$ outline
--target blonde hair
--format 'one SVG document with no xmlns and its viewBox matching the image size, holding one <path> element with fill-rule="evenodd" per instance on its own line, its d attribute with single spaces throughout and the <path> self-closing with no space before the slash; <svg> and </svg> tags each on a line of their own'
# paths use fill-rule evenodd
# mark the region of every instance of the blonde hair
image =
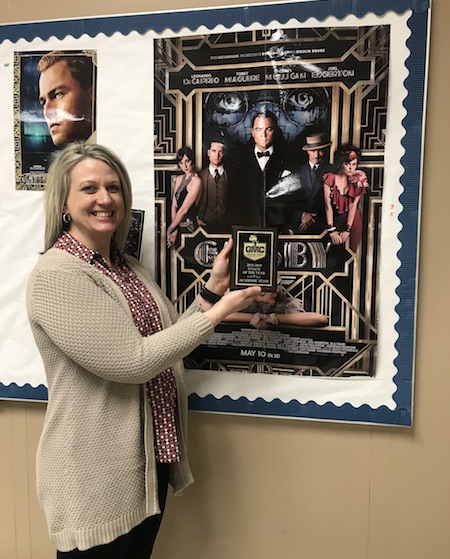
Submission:
<svg viewBox="0 0 450 559">
<path fill-rule="evenodd" d="M 124 203 L 124 218 L 115 232 L 113 237 L 115 246 L 120 250 L 124 249 L 131 223 L 132 215 L 131 211 L 132 203 L 132 195 L 131 182 L 125 166 L 115 153 L 104 146 L 79 142 L 74 142 L 58 153 L 50 166 L 45 191 L 45 251 L 49 249 L 65 230 L 69 228 L 70 224 L 65 224 L 62 218 L 71 183 L 70 176 L 72 169 L 81 161 L 88 158 L 104 162 L 116 172 L 121 184 Z"/>
<path fill-rule="evenodd" d="M 78 81 L 82 89 L 86 90 L 93 86 L 95 80 L 94 75 L 95 71 L 95 67 L 92 56 L 74 51 L 60 51 L 54 50 L 42 56 L 37 65 L 37 71 L 41 74 L 58 62 L 65 62 L 71 73 L 74 79 Z"/>
</svg>

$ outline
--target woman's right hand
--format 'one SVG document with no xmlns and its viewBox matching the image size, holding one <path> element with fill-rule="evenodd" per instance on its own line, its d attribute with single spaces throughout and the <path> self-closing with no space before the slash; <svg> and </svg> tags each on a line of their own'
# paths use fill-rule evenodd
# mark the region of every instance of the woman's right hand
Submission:
<svg viewBox="0 0 450 559">
<path fill-rule="evenodd" d="M 205 312 L 205 314 L 215 326 L 221 322 L 230 314 L 234 312 L 237 312 L 246 308 L 251 304 L 262 291 L 260 287 L 251 287 L 240 290 L 228 291 L 217 303 Z"/>
<path fill-rule="evenodd" d="M 229 287 L 230 283 L 230 257 L 233 244 L 232 237 L 225 244 L 222 250 L 219 252 L 214 261 L 210 276 L 205 286 L 209 290 L 218 295 L 223 295 Z"/>
<path fill-rule="evenodd" d="M 330 238 L 333 244 L 336 245 L 342 244 L 342 239 L 340 234 L 338 231 L 334 231 L 330 233 L 329 234 Z"/>
<path fill-rule="evenodd" d="M 303 216 L 300 223 L 299 228 L 300 231 L 304 232 L 315 223 L 315 218 L 317 215 L 317 213 L 306 212 Z"/>
</svg>

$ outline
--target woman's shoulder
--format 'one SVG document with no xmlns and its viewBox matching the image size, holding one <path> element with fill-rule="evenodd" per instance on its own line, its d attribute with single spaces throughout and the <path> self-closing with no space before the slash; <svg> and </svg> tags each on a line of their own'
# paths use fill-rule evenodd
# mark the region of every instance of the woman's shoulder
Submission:
<svg viewBox="0 0 450 559">
<path fill-rule="evenodd" d="M 336 176 L 336 174 L 332 172 L 326 172 L 328 173 L 324 173 L 323 178 L 324 183 L 328 186 L 333 186 L 335 182 Z"/>
<path fill-rule="evenodd" d="M 357 169 L 352 176 L 352 178 L 353 178 L 357 181 L 363 182 L 368 180 L 367 177 L 366 173 L 363 170 Z"/>
<path fill-rule="evenodd" d="M 88 262 L 77 257 L 65 251 L 58 248 L 51 248 L 41 255 L 32 271 L 29 279 L 29 283 L 33 283 L 39 277 L 45 278 L 47 282 L 48 280 L 55 284 L 62 279 L 68 276 L 76 277 L 87 276 L 95 278 L 101 278 L 105 277 L 103 274 Z"/>
<path fill-rule="evenodd" d="M 35 266 L 35 270 L 56 269 L 79 268 L 79 265 L 82 261 L 64 250 L 57 248 L 50 248 L 40 256 Z"/>
<path fill-rule="evenodd" d="M 355 187 L 356 188 L 363 190 L 368 189 L 369 185 L 366 173 L 364 171 L 357 169 L 351 177 L 350 180 L 351 185 Z"/>
<path fill-rule="evenodd" d="M 198 172 L 195 172 L 192 176 L 191 184 L 196 184 L 200 183 L 201 185 L 201 178 Z"/>
<path fill-rule="evenodd" d="M 85 278 L 88 281 L 100 281 L 92 276 L 96 275 L 101 275 L 93 266 L 58 248 L 51 248 L 41 255 L 33 269 L 28 279 L 27 286 L 27 292 L 29 296 L 36 289 L 41 289 L 50 291 L 65 287 L 68 283 L 82 285 Z"/>
</svg>

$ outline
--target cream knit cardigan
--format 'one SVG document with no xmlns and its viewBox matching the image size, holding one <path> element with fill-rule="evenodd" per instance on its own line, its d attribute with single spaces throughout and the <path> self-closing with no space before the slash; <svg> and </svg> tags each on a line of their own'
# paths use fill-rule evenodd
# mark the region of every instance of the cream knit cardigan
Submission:
<svg viewBox="0 0 450 559">
<path fill-rule="evenodd" d="M 146 518 L 159 512 L 151 411 L 145 392 L 145 382 L 172 365 L 176 377 L 178 396 L 178 417 L 177 426 L 182 458 L 181 462 L 171 467 L 171 484 L 177 494 L 193 481 L 187 460 L 186 434 L 187 402 L 184 385 L 182 359 L 213 332 L 213 326 L 196 302 L 179 318 L 171 304 L 146 271 L 135 259 L 127 258 L 127 262 L 151 292 L 159 308 L 164 330 L 144 338 L 135 326 L 126 300 L 119 287 L 91 265 L 59 249 L 50 249 L 40 259 L 29 279 L 27 294 L 27 308 L 33 334 L 45 366 L 49 397 L 44 426 L 37 454 L 37 485 L 38 497 L 46 517 L 51 539 L 58 550 L 86 549 L 109 542 L 126 533 Z"/>
</svg>

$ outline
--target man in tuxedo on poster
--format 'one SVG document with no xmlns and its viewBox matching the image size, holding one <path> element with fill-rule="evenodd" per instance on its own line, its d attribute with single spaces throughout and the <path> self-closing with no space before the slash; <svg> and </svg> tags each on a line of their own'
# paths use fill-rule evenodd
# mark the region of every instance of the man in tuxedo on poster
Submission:
<svg viewBox="0 0 450 559">
<path fill-rule="evenodd" d="M 265 193 L 280 180 L 284 174 L 290 174 L 286 151 L 283 147 L 283 140 L 276 116 L 272 111 L 263 108 L 254 115 L 252 121 L 251 140 L 243 151 L 243 155 L 238 164 L 236 173 L 237 187 L 234 191 L 231 205 L 234 224 L 248 226 L 278 226 L 284 222 L 284 200 L 266 198 Z"/>
</svg>

